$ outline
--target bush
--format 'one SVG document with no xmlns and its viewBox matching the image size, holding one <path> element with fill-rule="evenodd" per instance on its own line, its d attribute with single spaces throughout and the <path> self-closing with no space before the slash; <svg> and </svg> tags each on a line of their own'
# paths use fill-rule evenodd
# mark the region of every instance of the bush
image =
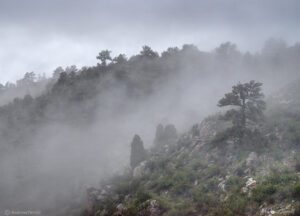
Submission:
<svg viewBox="0 0 300 216">
<path fill-rule="evenodd" d="M 290 216 L 300 216 L 300 205 L 299 204 L 295 206 L 295 210 L 293 214 Z"/>
<path fill-rule="evenodd" d="M 231 176 L 226 183 L 226 185 L 225 186 L 227 191 L 233 192 L 235 193 L 240 191 L 243 186 L 245 182 L 243 179 L 237 176 Z"/>
<path fill-rule="evenodd" d="M 215 176 L 223 175 L 224 173 L 224 172 L 221 168 L 217 166 L 212 166 L 214 167 L 210 167 L 205 170 L 204 171 L 204 176 L 207 178 L 211 178 Z"/>
<path fill-rule="evenodd" d="M 150 186 L 150 188 L 156 190 L 154 191 L 159 192 L 163 190 L 167 190 L 173 186 L 174 185 L 173 181 L 170 176 L 166 176 L 161 178 L 160 178 L 153 181 L 152 182 Z"/>
<path fill-rule="evenodd" d="M 245 172 L 245 171 L 247 168 L 246 163 L 243 163 L 243 164 L 236 168 L 236 170 L 234 171 L 237 176 L 240 177 L 244 176 Z"/>
<path fill-rule="evenodd" d="M 245 197 L 238 195 L 234 195 L 230 197 L 226 200 L 226 201 L 222 203 L 215 208 L 210 215 L 217 216 L 228 216 L 245 215 L 247 204 L 247 200 Z"/>
<path fill-rule="evenodd" d="M 202 169 L 206 167 L 201 161 L 197 161 L 193 162 L 191 166 L 194 171 L 196 171 Z"/>
<path fill-rule="evenodd" d="M 138 215 L 139 209 L 135 206 L 130 206 L 128 207 L 122 211 L 122 216 L 129 216 Z"/>
<path fill-rule="evenodd" d="M 300 172 L 300 157 L 299 155 L 296 159 L 296 163 L 295 168 L 297 172 Z"/>
<path fill-rule="evenodd" d="M 265 201 L 270 202 L 268 203 L 273 203 L 274 201 L 274 197 L 271 196 L 277 191 L 277 190 L 276 186 L 272 184 L 268 184 L 266 185 L 259 185 L 255 187 L 252 191 L 252 197 L 254 201 L 260 204 L 264 202 Z"/>
<path fill-rule="evenodd" d="M 288 126 L 288 129 L 286 133 L 286 138 L 289 142 L 292 145 L 296 145 L 300 144 L 300 122 L 298 122 L 292 121 L 294 122 L 290 122 Z"/>
<path fill-rule="evenodd" d="M 212 147 L 224 147 L 225 144 L 226 146 L 226 141 L 231 138 L 236 137 L 234 136 L 235 132 L 235 130 L 232 126 L 232 128 L 228 128 L 224 131 L 216 134 L 212 139 L 211 141 Z"/>
<path fill-rule="evenodd" d="M 150 197 L 152 197 L 150 193 L 142 188 L 139 188 L 136 194 L 137 201 L 140 203 L 142 203 L 150 199 L 152 198 Z"/>
<path fill-rule="evenodd" d="M 280 171 L 276 169 L 272 169 L 272 173 L 266 178 L 266 182 L 272 184 L 280 185 L 284 185 L 288 184 L 292 181 L 294 181 L 298 179 L 298 177 L 294 174 L 293 174 L 288 170 L 284 170 Z"/>
<path fill-rule="evenodd" d="M 291 187 L 291 193 L 294 198 L 299 199 L 300 199 L 300 182 L 299 180 L 296 184 Z"/>
<path fill-rule="evenodd" d="M 134 179 L 131 181 L 125 182 L 119 185 L 118 186 L 115 190 L 116 193 L 122 196 L 122 195 L 124 196 L 128 194 L 131 194 L 136 192 L 140 185 L 141 180 L 139 179 Z"/>
<path fill-rule="evenodd" d="M 179 183 L 175 185 L 172 189 L 172 191 L 175 195 L 179 195 L 182 194 L 190 189 L 190 185 L 188 183 L 184 182 L 179 182 Z"/>
<path fill-rule="evenodd" d="M 242 143 L 243 143 L 245 147 L 251 151 L 255 151 L 259 153 L 264 151 L 265 149 L 268 145 L 268 139 L 258 130 L 257 129 L 253 130 L 254 131 L 248 129 L 245 133 L 243 140 L 242 138 Z"/>
<path fill-rule="evenodd" d="M 211 209 L 218 205 L 218 198 L 215 194 L 208 192 L 201 188 L 199 188 L 192 191 L 192 193 L 193 201 L 198 204 L 196 206 L 198 210 L 199 211 L 204 215 L 205 215 L 211 211 Z"/>
<path fill-rule="evenodd" d="M 193 215 L 195 209 L 194 208 L 193 204 L 191 202 L 184 200 L 180 200 L 180 201 L 174 204 L 171 209 L 167 212 L 166 216 L 178 216 Z"/>
</svg>

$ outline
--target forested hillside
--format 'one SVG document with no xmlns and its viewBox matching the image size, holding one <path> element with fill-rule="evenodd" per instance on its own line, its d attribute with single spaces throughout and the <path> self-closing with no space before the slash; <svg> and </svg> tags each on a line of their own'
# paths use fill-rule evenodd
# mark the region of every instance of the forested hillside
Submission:
<svg viewBox="0 0 300 216">
<path fill-rule="evenodd" d="M 207 116 L 219 110 L 216 105 L 218 100 L 231 86 L 239 81 L 259 80 L 264 83 L 263 89 L 267 96 L 294 80 L 298 77 L 300 50 L 300 44 L 289 46 L 279 40 L 269 40 L 259 53 L 242 52 L 232 43 L 225 43 L 210 52 L 205 52 L 193 45 L 185 45 L 181 48 L 170 48 L 160 54 L 145 45 L 139 54 L 129 57 L 121 54 L 114 56 L 107 50 L 101 51 L 96 57 L 99 61 L 97 65 L 77 69 L 75 65 L 65 68 L 58 67 L 54 72 L 52 77 L 36 79 L 33 73 L 26 73 L 23 79 L 15 84 L 1 86 L 1 97 L 6 97 L 0 108 L 0 132 L 1 148 L 0 171 L 5 175 L 0 180 L 0 207 L 7 209 L 17 205 L 24 208 L 28 206 L 49 210 L 60 209 L 73 201 L 79 205 L 84 197 L 86 188 L 91 185 L 97 185 L 100 180 L 129 165 L 130 141 L 135 133 L 140 134 L 146 148 L 151 148 L 155 133 L 154 128 L 159 124 L 167 125 L 174 124 L 180 134 L 186 132 L 191 126 Z"/>
<path fill-rule="evenodd" d="M 300 153 L 300 118 L 299 105 L 296 105 L 299 97 L 293 97 L 295 88 L 299 85 L 299 81 L 295 82 L 281 90 L 282 94 L 278 97 L 273 95 L 273 103 L 266 103 L 273 106 L 265 112 L 266 116 L 260 115 L 259 119 L 252 118 L 258 114 L 254 107 L 263 111 L 264 107 L 257 106 L 251 103 L 264 104 L 261 98 L 260 83 L 251 82 L 244 84 L 239 84 L 233 87 L 232 94 L 227 94 L 220 100 L 219 104 L 241 105 L 235 96 L 238 91 L 249 94 L 245 108 L 228 110 L 224 113 L 210 116 L 199 123 L 194 125 L 186 132 L 177 136 L 175 131 L 170 133 L 170 125 L 165 127 L 161 125 L 157 126 L 154 146 L 146 150 L 140 147 L 137 148 L 137 144 L 144 146 L 141 138 L 136 134 L 132 142 L 131 161 L 139 161 L 132 168 L 110 178 L 103 179 L 98 187 L 92 187 L 87 190 L 87 197 L 86 208 L 81 212 L 81 216 L 100 215 L 120 215 L 125 216 L 133 215 L 166 216 L 170 215 L 187 216 L 205 215 L 214 216 L 227 216 L 256 215 L 265 216 L 276 215 L 295 216 L 300 214 Z M 240 125 L 243 121 L 243 116 L 239 115 L 245 109 L 247 113 L 245 126 Z M 289 106 L 278 106 L 273 104 L 281 104 L 283 99 L 289 99 Z M 139 155 L 135 153 L 134 149 L 139 149 Z M 226 123 L 230 118 L 231 124 Z"/>
</svg>

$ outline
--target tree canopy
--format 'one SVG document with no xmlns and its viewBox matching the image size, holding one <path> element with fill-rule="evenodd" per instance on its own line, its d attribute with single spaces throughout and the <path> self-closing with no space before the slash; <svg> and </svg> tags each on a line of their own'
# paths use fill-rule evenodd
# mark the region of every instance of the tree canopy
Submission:
<svg viewBox="0 0 300 216">
<path fill-rule="evenodd" d="M 238 128 L 241 132 L 242 137 L 247 126 L 254 125 L 258 123 L 263 117 L 263 112 L 266 107 L 265 103 L 263 99 L 264 96 L 261 90 L 262 83 L 253 81 L 243 84 L 239 83 L 232 87 L 232 91 L 226 94 L 223 98 L 219 100 L 218 106 L 221 107 L 230 106 L 234 108 L 228 110 L 223 117 L 226 120 L 231 120 L 234 127 Z"/>
</svg>

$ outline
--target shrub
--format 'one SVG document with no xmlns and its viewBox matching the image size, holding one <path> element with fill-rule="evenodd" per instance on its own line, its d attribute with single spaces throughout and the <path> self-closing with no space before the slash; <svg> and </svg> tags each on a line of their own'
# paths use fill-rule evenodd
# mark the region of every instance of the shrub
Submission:
<svg viewBox="0 0 300 216">
<path fill-rule="evenodd" d="M 274 197 L 271 196 L 277 191 L 277 190 L 276 186 L 272 184 L 268 184 L 266 185 L 259 185 L 255 187 L 252 191 L 252 197 L 254 201 L 259 203 L 260 204 L 265 201 L 270 202 L 268 203 L 273 203 L 274 201 Z"/>
<path fill-rule="evenodd" d="M 296 145 L 300 144 L 300 122 L 297 122 L 293 121 L 289 123 L 287 132 L 286 133 L 286 138 L 289 142 L 292 145 Z"/>
<path fill-rule="evenodd" d="M 140 188 L 137 190 L 136 197 L 138 202 L 141 203 L 142 203 L 150 199 L 151 199 L 152 196 L 151 195 L 149 192 L 142 188 Z"/>
<path fill-rule="evenodd" d="M 193 162 L 191 166 L 194 171 L 196 171 L 200 169 L 202 169 L 206 167 L 201 161 L 196 161 L 194 162 Z"/>
<path fill-rule="evenodd" d="M 247 204 L 247 199 L 243 196 L 238 195 L 234 195 L 230 197 L 226 200 L 226 201 L 222 203 L 215 208 L 210 215 L 217 216 L 228 216 L 245 215 Z"/>
<path fill-rule="evenodd" d="M 153 181 L 152 182 L 150 186 L 150 188 L 156 190 L 154 191 L 159 192 L 163 190 L 167 190 L 173 186 L 174 185 L 173 181 L 170 176 L 166 176 L 161 178 L 160 178 Z"/>
<path fill-rule="evenodd" d="M 293 214 L 290 216 L 300 216 L 300 205 L 299 204 L 295 206 L 295 210 Z"/>
<path fill-rule="evenodd" d="M 296 159 L 296 163 L 295 168 L 297 172 L 300 172 L 300 157 L 299 155 Z"/>
<path fill-rule="evenodd" d="M 296 184 L 291 187 L 291 193 L 294 198 L 299 199 L 300 199 L 300 182 L 299 180 Z"/>
<path fill-rule="evenodd" d="M 293 174 L 288 170 L 284 170 L 280 171 L 277 169 L 272 169 L 272 173 L 266 178 L 266 182 L 272 184 L 280 185 L 284 185 L 288 184 L 292 181 L 294 181 L 298 179 L 298 177 L 294 174 Z"/>
<path fill-rule="evenodd" d="M 243 186 L 245 182 L 243 179 L 237 176 L 231 176 L 226 183 L 226 185 L 225 186 L 227 191 L 235 192 L 239 192 L 240 190 Z"/>
<path fill-rule="evenodd" d="M 218 198 L 215 194 L 208 192 L 207 192 L 200 188 L 199 188 L 192 191 L 192 196 L 195 203 L 197 203 L 196 208 L 197 206 L 198 211 L 199 211 L 204 215 L 205 215 L 211 211 L 211 209 L 218 205 Z"/>
<path fill-rule="evenodd" d="M 245 172 L 245 171 L 247 168 L 246 163 L 243 163 L 243 164 L 236 168 L 235 173 L 238 177 L 240 177 L 244 176 Z"/>
<path fill-rule="evenodd" d="M 128 181 L 123 183 L 119 185 L 118 186 L 115 190 L 116 193 L 120 195 L 125 195 L 129 194 L 134 193 L 136 192 L 140 185 L 141 180 L 139 179 L 133 179 L 132 181 Z"/>
<path fill-rule="evenodd" d="M 234 128 L 229 128 L 224 131 L 219 133 L 218 133 L 213 137 L 211 141 L 212 147 L 217 147 L 217 146 L 221 147 L 225 147 L 223 146 L 226 145 L 226 141 L 229 139 L 234 137 Z"/>
<path fill-rule="evenodd" d="M 172 192 L 176 195 L 178 195 L 182 194 L 188 190 L 190 189 L 190 185 L 187 183 L 183 181 L 181 182 L 180 182 L 177 184 L 172 188 Z"/>
<path fill-rule="evenodd" d="M 188 201 L 184 200 L 180 200 L 179 202 L 175 203 L 172 207 L 168 212 L 166 215 L 167 216 L 178 216 L 193 215 L 194 211 L 194 207 L 192 203 Z"/>
<path fill-rule="evenodd" d="M 248 129 L 248 130 L 245 131 L 244 139 L 243 137 L 242 141 L 245 147 L 251 151 L 262 152 L 263 152 L 268 145 L 268 139 L 258 130 L 257 129 L 253 130 L 254 131 Z"/>
<path fill-rule="evenodd" d="M 207 178 L 210 178 L 216 176 L 222 175 L 224 174 L 223 170 L 219 167 L 218 166 L 215 166 L 207 168 L 204 172 L 204 176 Z"/>
<path fill-rule="evenodd" d="M 135 206 L 130 206 L 128 207 L 122 211 L 122 216 L 129 216 L 138 215 L 139 209 Z"/>
</svg>

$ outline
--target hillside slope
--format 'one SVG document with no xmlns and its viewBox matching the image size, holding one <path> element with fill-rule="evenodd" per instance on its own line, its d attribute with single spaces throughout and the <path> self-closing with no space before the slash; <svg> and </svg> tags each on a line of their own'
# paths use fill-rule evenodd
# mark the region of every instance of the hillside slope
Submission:
<svg viewBox="0 0 300 216">
<path fill-rule="evenodd" d="M 148 151 L 149 158 L 132 170 L 128 168 L 122 175 L 118 175 L 102 182 L 99 188 L 89 188 L 87 208 L 81 212 L 81 216 L 92 215 L 149 215 L 153 216 L 168 215 L 217 215 L 221 216 L 228 215 L 299 215 L 300 193 L 300 160 L 299 156 L 300 148 L 300 112 L 296 113 L 290 106 L 284 108 L 280 107 L 279 111 L 274 108 L 268 111 L 265 121 L 259 131 L 255 130 L 247 137 L 241 145 L 237 145 L 233 139 L 226 137 L 226 129 L 229 125 L 221 120 L 218 115 L 208 117 L 198 125 L 194 125 L 191 130 L 179 136 L 177 140 L 170 143 L 158 143 Z M 287 87 L 285 94 L 292 95 Z M 282 100 L 283 96 L 277 98 Z M 298 105 L 294 104 L 293 109 Z"/>
</svg>

